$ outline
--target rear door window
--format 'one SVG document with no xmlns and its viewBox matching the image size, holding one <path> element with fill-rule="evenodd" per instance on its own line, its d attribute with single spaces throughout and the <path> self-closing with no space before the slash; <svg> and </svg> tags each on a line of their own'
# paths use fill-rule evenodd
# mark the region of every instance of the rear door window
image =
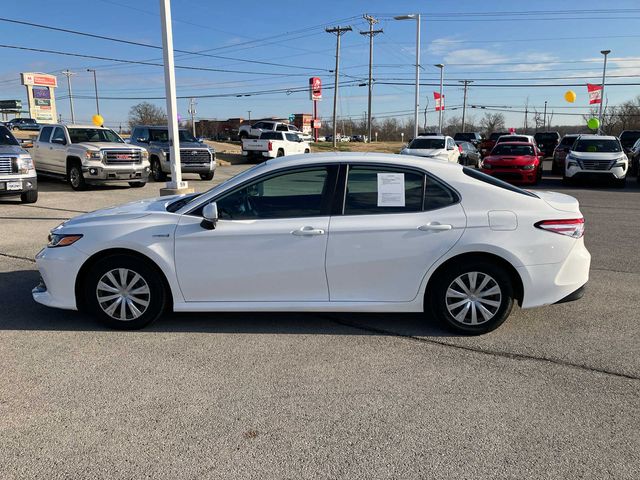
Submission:
<svg viewBox="0 0 640 480">
<path fill-rule="evenodd" d="M 66 137 L 64 131 L 61 127 L 56 127 L 52 136 L 51 141 L 57 140 L 62 141 L 66 143 Z"/>
</svg>

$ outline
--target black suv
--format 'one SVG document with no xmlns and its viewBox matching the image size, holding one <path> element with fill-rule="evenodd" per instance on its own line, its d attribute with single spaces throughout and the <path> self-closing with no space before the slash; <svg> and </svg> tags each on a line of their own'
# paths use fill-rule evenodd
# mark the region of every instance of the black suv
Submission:
<svg viewBox="0 0 640 480">
<path fill-rule="evenodd" d="M 22 130 L 39 131 L 40 127 L 34 119 L 30 118 L 15 118 L 5 123 L 5 125 L 11 130 Z"/>
<path fill-rule="evenodd" d="M 640 137 L 640 130 L 626 130 L 621 133 L 619 137 L 623 150 L 629 159 L 629 175 L 637 176 L 639 172 L 639 163 L 640 151 L 636 148 L 635 150 L 633 146 L 637 147 L 636 143 Z"/>
<path fill-rule="evenodd" d="M 481 134 L 477 132 L 457 132 L 453 137 L 456 142 L 460 141 L 469 142 L 473 144 L 477 148 L 480 143 L 482 142 L 483 138 Z"/>
<path fill-rule="evenodd" d="M 555 148 L 559 145 L 561 137 L 558 131 L 553 132 L 539 132 L 534 135 L 534 138 L 539 148 L 543 153 L 545 157 L 549 157 L 553 156 Z"/>
</svg>

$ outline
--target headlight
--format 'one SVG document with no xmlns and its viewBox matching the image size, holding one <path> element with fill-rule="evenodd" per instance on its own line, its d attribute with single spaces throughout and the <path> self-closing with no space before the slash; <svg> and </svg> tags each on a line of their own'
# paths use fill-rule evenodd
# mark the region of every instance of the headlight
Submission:
<svg viewBox="0 0 640 480">
<path fill-rule="evenodd" d="M 143 149 L 141 153 L 141 158 L 144 160 L 148 160 L 149 156 L 148 151 L 144 149 Z"/>
<path fill-rule="evenodd" d="M 529 164 L 531 165 L 526 165 L 521 168 L 524 170 L 532 170 L 536 167 L 535 166 L 534 164 Z"/>
<path fill-rule="evenodd" d="M 79 234 L 59 234 L 51 233 L 49 236 L 49 240 L 48 247 L 52 248 L 56 247 L 60 247 L 67 246 L 71 245 L 83 237 L 83 235 Z"/>
<path fill-rule="evenodd" d="M 33 161 L 30 157 L 24 156 L 26 157 L 19 157 L 16 159 L 15 170 L 20 174 L 26 174 L 34 170 L 34 166 Z"/>
<path fill-rule="evenodd" d="M 85 152 L 85 158 L 88 160 L 100 160 L 102 159 L 102 155 L 101 151 L 89 150 Z"/>
<path fill-rule="evenodd" d="M 628 158 L 625 156 L 616 159 L 616 163 L 614 164 L 614 168 L 617 167 L 621 167 L 623 168 L 627 166 L 628 162 Z"/>
</svg>

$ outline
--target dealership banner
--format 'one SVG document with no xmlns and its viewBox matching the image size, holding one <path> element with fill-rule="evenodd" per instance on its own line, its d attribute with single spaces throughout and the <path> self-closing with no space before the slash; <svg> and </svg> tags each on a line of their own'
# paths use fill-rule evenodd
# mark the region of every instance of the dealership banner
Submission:
<svg viewBox="0 0 640 480">
<path fill-rule="evenodd" d="M 310 93 L 310 99 L 313 101 L 322 100 L 322 85 L 320 77 L 313 77 L 309 79 Z"/>
<path fill-rule="evenodd" d="M 435 110 L 437 111 L 444 110 L 445 108 L 445 95 L 441 95 L 443 96 L 441 97 L 439 92 L 433 92 L 434 97 L 435 101 Z"/>
<path fill-rule="evenodd" d="M 21 73 L 21 78 L 22 84 L 26 87 L 29 110 L 30 117 L 36 120 L 36 122 L 45 124 L 50 123 L 55 123 L 57 118 L 54 89 L 58 86 L 56 76 L 42 73 L 26 72 L 28 73 Z"/>
<path fill-rule="evenodd" d="M 587 87 L 589 99 L 589 104 L 600 104 L 602 100 L 601 95 L 602 97 L 602 85 L 588 84 L 587 83 Z"/>
</svg>

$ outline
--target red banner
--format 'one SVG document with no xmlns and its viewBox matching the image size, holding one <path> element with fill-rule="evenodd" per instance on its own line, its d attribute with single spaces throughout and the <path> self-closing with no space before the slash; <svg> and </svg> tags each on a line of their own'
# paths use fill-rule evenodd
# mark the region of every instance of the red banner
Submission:
<svg viewBox="0 0 640 480">
<path fill-rule="evenodd" d="M 313 77 L 309 79 L 310 93 L 310 98 L 314 101 L 322 99 L 322 92 L 321 77 Z"/>
<path fill-rule="evenodd" d="M 439 92 L 433 92 L 434 97 L 435 101 L 435 110 L 437 111 L 444 110 L 445 108 L 445 95 L 442 95 L 442 99 Z"/>
<path fill-rule="evenodd" d="M 589 99 L 589 104 L 600 104 L 602 101 L 602 85 L 587 84 L 587 87 Z"/>
</svg>

